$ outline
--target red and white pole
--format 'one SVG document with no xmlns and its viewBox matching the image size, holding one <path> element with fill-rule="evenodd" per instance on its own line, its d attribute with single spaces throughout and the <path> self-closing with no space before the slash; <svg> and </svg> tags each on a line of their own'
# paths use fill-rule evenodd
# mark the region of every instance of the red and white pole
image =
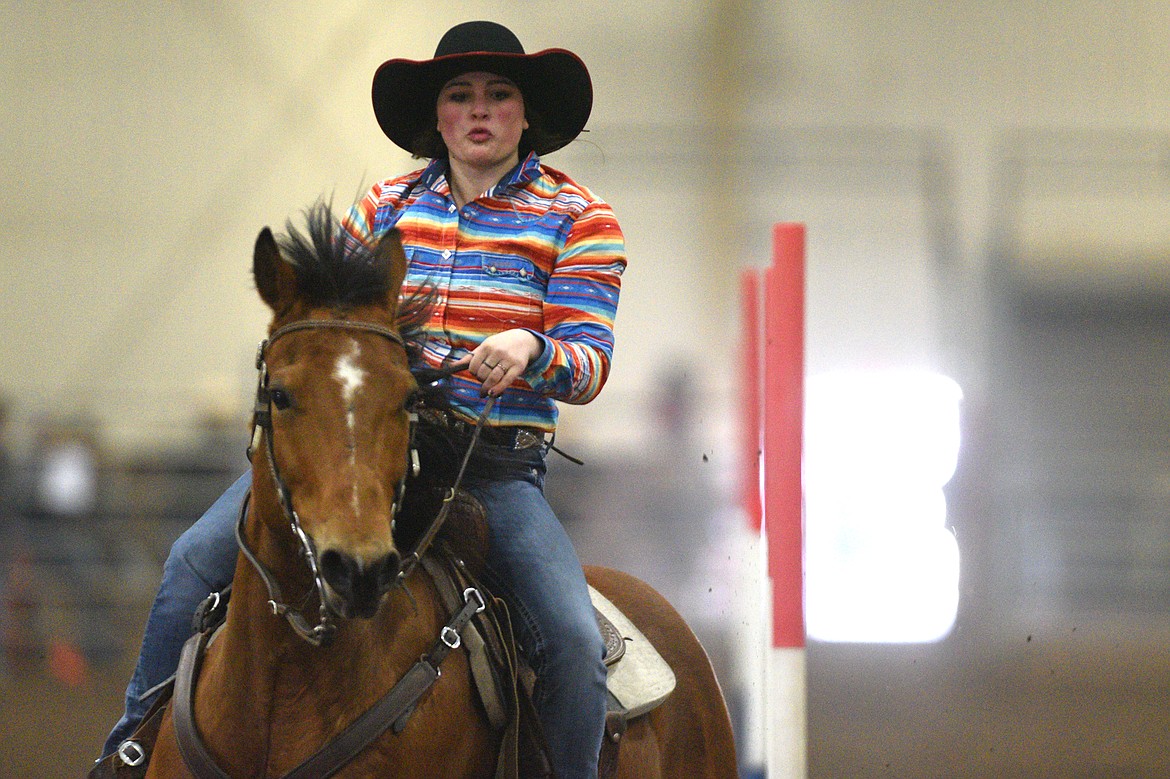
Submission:
<svg viewBox="0 0 1170 779">
<path fill-rule="evenodd" d="M 773 263 L 764 276 L 763 413 L 763 511 L 771 595 L 771 647 L 767 663 L 766 709 L 767 768 L 770 779 L 783 777 L 802 778 L 807 775 L 807 730 L 803 552 L 804 548 L 802 465 L 803 437 L 805 291 L 805 225 L 783 222 L 773 227 Z"/>
</svg>

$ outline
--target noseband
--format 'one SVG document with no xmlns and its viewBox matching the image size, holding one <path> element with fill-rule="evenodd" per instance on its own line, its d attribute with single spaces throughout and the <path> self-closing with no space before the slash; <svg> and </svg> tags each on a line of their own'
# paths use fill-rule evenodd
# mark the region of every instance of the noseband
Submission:
<svg viewBox="0 0 1170 779">
<path fill-rule="evenodd" d="M 269 604 L 274 614 L 285 616 L 290 625 L 301 638 L 316 646 L 328 645 L 336 630 L 335 616 L 325 600 L 325 586 L 314 543 L 303 529 L 298 515 L 293 506 L 291 494 L 281 475 L 275 456 L 272 417 L 272 395 L 268 385 L 267 350 L 284 335 L 304 330 L 332 328 L 373 333 L 384 337 L 405 349 L 404 340 L 398 332 L 375 324 L 342 320 L 304 320 L 279 328 L 259 344 L 256 357 L 258 380 L 253 417 L 253 432 L 248 454 L 250 460 L 262 433 L 266 443 L 267 461 L 283 512 L 299 542 L 313 578 L 319 601 L 318 625 L 312 626 L 297 609 L 285 603 L 275 576 L 258 560 L 243 538 L 243 527 L 247 512 L 248 500 L 244 502 L 236 527 L 236 537 L 239 548 L 262 578 L 269 592 Z M 405 472 L 396 492 L 396 498 L 391 510 L 392 522 L 401 504 L 406 480 Z M 413 469 L 416 476 L 419 467 L 417 454 L 411 445 L 409 470 Z M 412 428 L 417 415 L 411 413 Z"/>
</svg>

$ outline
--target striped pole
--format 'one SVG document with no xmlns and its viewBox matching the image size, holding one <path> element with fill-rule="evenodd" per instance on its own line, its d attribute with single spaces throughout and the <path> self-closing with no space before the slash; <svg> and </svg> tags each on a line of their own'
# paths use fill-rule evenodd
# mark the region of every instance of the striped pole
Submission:
<svg viewBox="0 0 1170 779">
<path fill-rule="evenodd" d="M 803 224 L 783 223 L 773 226 L 773 265 L 765 272 L 763 413 L 764 521 L 772 596 L 772 631 L 767 683 L 767 766 L 769 779 L 802 778 L 807 775 L 807 731 L 804 599 L 802 454 L 803 442 L 805 231 Z"/>
</svg>

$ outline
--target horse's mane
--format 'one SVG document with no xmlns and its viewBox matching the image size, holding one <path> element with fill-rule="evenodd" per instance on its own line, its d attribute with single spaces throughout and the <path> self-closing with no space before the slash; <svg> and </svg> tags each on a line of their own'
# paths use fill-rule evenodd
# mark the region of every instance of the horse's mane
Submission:
<svg viewBox="0 0 1170 779">
<path fill-rule="evenodd" d="M 334 215 L 329 202 L 320 199 L 304 212 L 305 225 L 304 232 L 290 219 L 286 224 L 286 232 L 277 239 L 285 259 L 295 267 L 299 296 L 310 305 L 346 308 L 377 303 L 386 299 L 389 289 L 389 270 L 386 259 L 378 256 L 376 243 L 353 236 Z"/>
<path fill-rule="evenodd" d="M 354 236 L 334 214 L 330 203 L 322 198 L 305 210 L 303 231 L 290 219 L 286 224 L 286 232 L 277 239 L 283 256 L 295 269 L 299 296 L 310 305 L 345 310 L 364 305 L 376 305 L 390 298 L 388 258 L 378 254 L 376 242 Z M 422 326 L 429 316 L 434 300 L 433 288 L 425 285 L 398 301 L 397 324 L 406 343 L 412 366 L 416 364 L 422 343 Z"/>
</svg>

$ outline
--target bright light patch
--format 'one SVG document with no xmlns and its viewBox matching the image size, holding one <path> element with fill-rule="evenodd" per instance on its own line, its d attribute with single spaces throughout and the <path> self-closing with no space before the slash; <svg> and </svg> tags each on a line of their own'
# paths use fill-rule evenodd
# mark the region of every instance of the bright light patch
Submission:
<svg viewBox="0 0 1170 779">
<path fill-rule="evenodd" d="M 855 373 L 811 376 L 806 387 L 804 478 L 805 495 L 806 623 L 809 635 L 823 641 L 888 643 L 929 642 L 944 638 L 953 627 L 958 605 L 959 557 L 956 539 L 948 528 L 943 487 L 955 473 L 960 441 L 959 407 L 963 392 L 953 380 L 939 375 L 915 372 Z"/>
</svg>

